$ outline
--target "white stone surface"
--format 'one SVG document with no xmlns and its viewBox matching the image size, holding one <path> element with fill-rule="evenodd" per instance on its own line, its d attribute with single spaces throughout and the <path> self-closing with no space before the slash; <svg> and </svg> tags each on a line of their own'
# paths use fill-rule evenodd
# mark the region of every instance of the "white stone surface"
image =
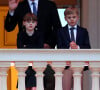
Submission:
<svg viewBox="0 0 100 90">
<path fill-rule="evenodd" d="M 62 90 L 62 84 L 61 86 L 62 80 L 62 71 L 65 66 L 69 63 L 70 61 L 69 66 L 70 64 L 73 71 L 74 81 L 74 90 L 81 90 L 81 72 L 84 66 L 87 65 L 89 66 L 91 71 L 92 71 L 92 90 L 99 90 L 99 83 L 100 61 L 100 50 L 93 49 L 81 50 L 69 50 L 63 49 L 56 50 L 50 49 L 42 50 L 28 50 L 10 49 L 0 49 L 0 90 L 7 90 L 6 81 L 7 73 L 6 73 L 9 66 L 10 66 L 10 63 L 13 63 L 11 66 L 14 66 L 14 63 L 19 73 L 18 77 L 19 79 L 19 83 L 18 83 L 19 88 L 17 89 L 21 90 L 25 90 L 25 71 L 26 69 L 29 65 L 29 63 L 33 64 L 33 66 L 37 73 L 36 75 L 37 77 L 37 90 L 43 90 L 43 71 L 48 63 L 50 63 L 50 64 L 55 71 L 56 72 L 55 76 L 56 80 L 56 84 L 55 89 L 58 90 L 58 86 L 59 88 L 59 90 Z"/>
<path fill-rule="evenodd" d="M 73 77 L 74 81 L 73 90 L 82 90 L 81 84 L 81 80 L 82 74 L 81 75 L 82 69 L 83 68 L 77 67 L 73 67 L 72 71 L 73 69 Z"/>
<path fill-rule="evenodd" d="M 55 90 L 62 90 L 62 75 L 63 77 L 62 70 L 63 72 L 65 65 L 66 67 L 66 62 L 62 62 L 64 61 L 60 62 L 52 62 L 52 68 L 54 69 L 55 73 Z"/>
<path fill-rule="evenodd" d="M 28 62 L 15 62 L 16 68 L 18 71 L 18 90 L 25 90 L 25 72 L 28 66 Z"/>
<path fill-rule="evenodd" d="M 61 49 L 53 50 L 55 49 L 43 49 L 45 50 L 41 49 L 40 50 L 32 49 L 31 50 L 29 49 L 25 50 L 27 49 L 0 49 L 0 61 L 95 61 L 93 60 L 98 61 L 100 61 L 100 50 L 98 49 L 89 49 L 81 50 L 83 49 L 79 50 L 75 50 Z"/>
<path fill-rule="evenodd" d="M 10 62 L 0 62 L 0 90 L 7 90 L 7 74 L 8 76 L 7 71 L 8 70 L 10 66 Z"/>
<path fill-rule="evenodd" d="M 36 72 L 37 83 L 37 87 L 36 90 L 44 90 L 43 83 L 43 75 L 44 77 L 43 72 L 45 70 L 47 63 L 48 62 L 40 62 L 36 61 L 34 62 L 33 63 L 33 67 Z"/>
</svg>

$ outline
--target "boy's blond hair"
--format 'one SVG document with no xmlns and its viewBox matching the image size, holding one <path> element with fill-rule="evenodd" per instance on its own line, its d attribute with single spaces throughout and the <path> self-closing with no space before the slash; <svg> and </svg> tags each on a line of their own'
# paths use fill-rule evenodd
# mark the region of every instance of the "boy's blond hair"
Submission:
<svg viewBox="0 0 100 90">
<path fill-rule="evenodd" d="M 70 7 L 71 8 L 67 8 L 64 12 L 65 17 L 67 15 L 73 14 L 76 13 L 79 17 L 79 13 L 78 8 Z"/>
</svg>

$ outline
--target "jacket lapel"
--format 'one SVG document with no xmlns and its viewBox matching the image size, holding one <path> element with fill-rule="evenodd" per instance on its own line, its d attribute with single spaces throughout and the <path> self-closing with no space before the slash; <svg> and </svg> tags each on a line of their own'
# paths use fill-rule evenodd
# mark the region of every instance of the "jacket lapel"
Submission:
<svg viewBox="0 0 100 90">
<path fill-rule="evenodd" d="M 65 35 L 65 41 L 67 38 L 67 41 L 70 41 L 70 37 L 68 29 L 68 25 L 67 24 L 64 28 L 64 35 L 65 33 L 64 37 Z"/>
<path fill-rule="evenodd" d="M 25 8 L 26 6 L 26 11 L 29 12 L 33 13 L 31 11 L 31 9 L 29 5 L 28 0 L 25 0 L 26 4 Z M 28 7 L 28 8 L 27 9 L 27 7 Z"/>
<path fill-rule="evenodd" d="M 81 31 L 79 26 L 77 26 L 77 33 L 76 38 L 76 42 L 77 44 L 79 40 L 81 35 Z"/>
</svg>

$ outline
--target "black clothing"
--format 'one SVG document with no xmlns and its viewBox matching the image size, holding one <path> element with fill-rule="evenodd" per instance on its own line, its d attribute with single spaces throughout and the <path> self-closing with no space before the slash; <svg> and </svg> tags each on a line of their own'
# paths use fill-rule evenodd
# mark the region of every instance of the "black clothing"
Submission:
<svg viewBox="0 0 100 90">
<path fill-rule="evenodd" d="M 29 66 L 25 73 L 26 73 L 25 82 L 25 87 L 27 88 L 32 87 L 36 87 L 36 77 L 35 76 L 36 72 L 32 69 L 32 66 Z"/>
<path fill-rule="evenodd" d="M 58 30 L 58 33 L 57 40 L 58 38 L 57 43 L 57 48 L 62 49 L 69 49 L 71 40 L 70 41 L 70 37 L 68 29 L 68 25 L 66 25 L 66 26 Z M 76 40 L 76 44 L 79 45 L 80 49 L 90 49 L 91 48 L 90 44 L 89 37 L 88 33 L 86 29 L 79 26 L 77 26 L 77 33 Z"/>
<path fill-rule="evenodd" d="M 51 66 L 48 64 L 47 67 L 43 73 L 45 74 L 44 79 L 44 90 L 55 90 L 55 76 L 54 75 L 55 73 Z"/>
<path fill-rule="evenodd" d="M 17 48 L 24 49 L 22 48 L 27 49 L 32 49 L 33 48 L 34 49 L 39 48 L 43 48 L 43 42 L 42 33 L 37 30 L 34 30 L 34 32 L 32 36 L 27 36 L 29 35 L 25 32 L 27 31 L 22 31 L 18 34 L 17 38 L 18 36 L 17 41 Z M 36 87 L 36 79 L 35 75 L 36 73 L 32 68 L 32 66 L 29 66 L 25 73 L 26 73 L 25 82 L 25 87 L 27 88 L 32 87 Z"/>
<path fill-rule="evenodd" d="M 38 23 L 37 26 L 38 30 L 44 33 L 44 43 L 46 43 L 50 45 L 52 49 L 53 47 L 54 49 L 56 42 L 56 37 L 58 28 L 62 27 L 61 26 L 61 25 L 58 14 L 57 9 L 55 3 L 51 2 L 53 1 L 45 0 L 39 0 L 38 5 L 37 19 Z M 22 32 L 22 23 L 24 15 L 25 15 L 30 12 L 31 14 L 31 10 L 30 8 L 27 0 L 22 0 L 24 1 L 20 2 L 14 13 L 14 16 L 11 16 L 9 13 L 9 11 L 5 20 L 5 29 L 9 32 L 13 30 L 18 23 L 19 30 L 19 34 L 21 30 Z"/>
<path fill-rule="evenodd" d="M 17 41 L 17 48 L 23 48 L 26 49 L 24 48 L 28 49 L 31 48 L 29 49 L 35 48 L 33 49 L 43 48 L 43 39 L 42 35 L 43 37 L 42 33 L 41 33 L 37 30 L 38 31 L 34 30 L 34 32 L 32 36 L 28 36 L 28 35 L 25 31 L 21 31 L 18 35 L 17 38 L 18 36 Z"/>
</svg>

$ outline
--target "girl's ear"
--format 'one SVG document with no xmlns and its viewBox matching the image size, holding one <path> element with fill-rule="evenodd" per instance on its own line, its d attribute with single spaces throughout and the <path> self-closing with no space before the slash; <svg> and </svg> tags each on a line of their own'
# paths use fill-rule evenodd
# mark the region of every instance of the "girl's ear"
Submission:
<svg viewBox="0 0 100 90">
<path fill-rule="evenodd" d="M 25 31 L 25 27 L 26 23 L 27 22 L 23 21 L 23 26 L 22 24 L 23 31 Z"/>
<path fill-rule="evenodd" d="M 24 25 L 22 25 L 23 32 L 24 31 L 26 30 Z"/>
<path fill-rule="evenodd" d="M 24 22 L 23 20 L 23 26 L 27 25 L 26 24 L 25 20 Z"/>
<path fill-rule="evenodd" d="M 35 24 L 36 27 L 37 25 L 37 21 L 36 20 L 34 24 Z"/>
</svg>

